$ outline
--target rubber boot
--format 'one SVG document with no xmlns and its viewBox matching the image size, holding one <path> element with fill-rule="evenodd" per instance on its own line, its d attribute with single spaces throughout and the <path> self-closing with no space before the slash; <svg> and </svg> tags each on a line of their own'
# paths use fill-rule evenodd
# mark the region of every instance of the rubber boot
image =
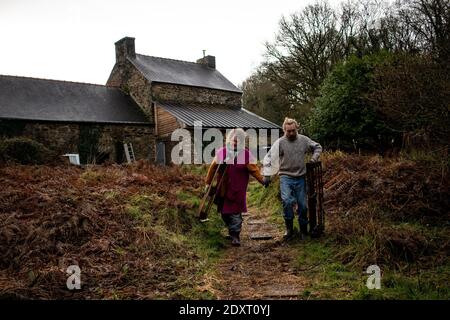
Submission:
<svg viewBox="0 0 450 320">
<path fill-rule="evenodd" d="M 308 225 L 306 224 L 300 224 L 300 221 L 299 224 L 299 236 L 300 240 L 304 240 L 308 234 L 308 227 L 307 229 Z"/>
<path fill-rule="evenodd" d="M 231 238 L 231 242 L 232 246 L 240 246 L 240 237 L 239 233 L 233 232 L 234 233 L 230 233 Z"/>
<path fill-rule="evenodd" d="M 293 219 L 285 219 L 286 232 L 285 233 L 283 237 L 286 241 L 287 240 L 292 238 L 294 234 L 293 225 Z"/>
</svg>

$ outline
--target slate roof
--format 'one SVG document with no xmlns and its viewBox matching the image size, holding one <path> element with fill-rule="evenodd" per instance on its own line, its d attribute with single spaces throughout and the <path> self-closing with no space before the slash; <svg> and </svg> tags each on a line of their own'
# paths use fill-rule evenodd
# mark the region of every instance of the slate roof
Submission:
<svg viewBox="0 0 450 320">
<path fill-rule="evenodd" d="M 243 92 L 227 79 L 217 70 L 201 64 L 190 62 L 136 54 L 136 58 L 127 57 L 129 61 L 144 75 L 146 79 L 152 82 L 160 82 L 164 83 L 177 84 L 214 89 L 241 93 Z"/>
<path fill-rule="evenodd" d="M 281 127 L 241 107 L 229 108 L 227 107 L 199 105 L 180 103 L 157 102 L 156 104 L 190 127 L 194 127 L 194 121 L 202 121 L 202 127 L 219 128 L 236 128 L 275 129 L 279 129 Z"/>
<path fill-rule="evenodd" d="M 149 124 L 149 121 L 136 103 L 127 95 L 118 89 L 100 85 L 53 80 L 0 75 L 0 119 L 17 119 L 74 122 L 117 123 L 140 124 Z"/>
</svg>

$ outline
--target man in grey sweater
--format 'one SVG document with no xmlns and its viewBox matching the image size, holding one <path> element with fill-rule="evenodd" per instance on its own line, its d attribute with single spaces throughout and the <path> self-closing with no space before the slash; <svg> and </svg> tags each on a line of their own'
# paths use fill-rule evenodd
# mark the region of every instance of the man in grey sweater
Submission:
<svg viewBox="0 0 450 320">
<path fill-rule="evenodd" d="M 299 126 L 295 119 L 285 118 L 283 125 L 284 136 L 275 141 L 270 150 L 265 157 L 263 161 L 263 165 L 264 185 L 267 186 L 270 182 L 270 177 L 278 172 L 280 179 L 280 188 L 286 229 L 285 238 L 290 239 L 293 235 L 294 205 L 297 205 L 297 210 L 300 233 L 302 240 L 307 233 L 308 218 L 307 220 L 306 191 L 306 182 L 305 180 L 306 168 L 304 160 L 306 152 L 312 151 L 311 162 L 318 161 L 322 150 L 321 145 L 308 137 L 298 133 Z"/>
</svg>

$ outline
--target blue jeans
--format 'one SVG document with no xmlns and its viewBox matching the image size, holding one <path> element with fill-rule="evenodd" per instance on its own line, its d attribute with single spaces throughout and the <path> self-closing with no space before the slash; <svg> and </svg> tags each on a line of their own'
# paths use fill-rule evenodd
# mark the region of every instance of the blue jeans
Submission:
<svg viewBox="0 0 450 320">
<path fill-rule="evenodd" d="M 280 175 L 280 186 L 283 209 L 283 214 L 285 219 L 289 220 L 294 219 L 294 205 L 297 204 L 297 212 L 299 219 L 300 225 L 307 225 L 308 223 L 307 215 L 306 196 L 306 187 L 305 176 L 297 177 L 293 177 L 285 175 Z"/>
</svg>

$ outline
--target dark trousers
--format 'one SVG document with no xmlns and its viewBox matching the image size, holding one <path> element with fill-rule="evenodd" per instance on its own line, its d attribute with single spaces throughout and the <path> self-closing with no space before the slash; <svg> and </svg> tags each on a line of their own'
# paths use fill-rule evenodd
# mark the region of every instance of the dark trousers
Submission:
<svg viewBox="0 0 450 320">
<path fill-rule="evenodd" d="M 230 234 L 233 233 L 240 233 L 243 220 L 242 217 L 242 213 L 236 213 L 234 214 L 223 214 L 221 215 L 223 220 L 227 226 Z"/>
</svg>

